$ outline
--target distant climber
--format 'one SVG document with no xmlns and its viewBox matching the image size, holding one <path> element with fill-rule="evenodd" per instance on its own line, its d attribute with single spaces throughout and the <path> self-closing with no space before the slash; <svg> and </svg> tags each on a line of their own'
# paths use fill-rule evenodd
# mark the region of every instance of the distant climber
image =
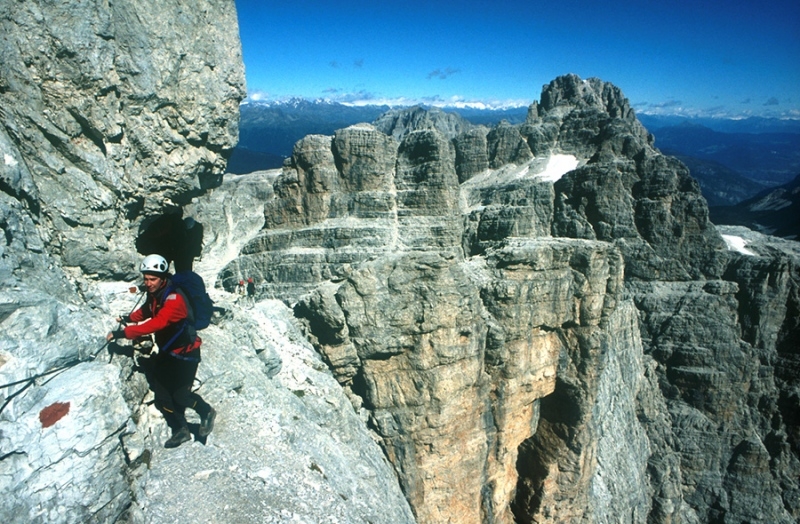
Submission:
<svg viewBox="0 0 800 524">
<path fill-rule="evenodd" d="M 252 277 L 250 277 L 249 279 L 248 277 L 247 288 L 247 296 L 249 301 L 254 304 L 255 300 L 255 286 L 254 281 Z"/>
<path fill-rule="evenodd" d="M 117 321 L 128 324 L 125 328 L 109 332 L 106 339 L 135 339 L 144 335 L 154 334 L 160 351 L 147 361 L 147 377 L 155 396 L 155 404 L 162 413 L 173 434 L 165 443 L 165 447 L 172 448 L 192 439 L 185 416 L 185 408 L 190 408 L 197 412 L 201 420 L 198 432 L 198 437 L 205 437 L 212 431 L 216 415 L 215 410 L 198 395 L 191 390 L 201 357 L 200 350 L 202 341 L 196 334 L 191 304 L 180 289 L 172 287 L 168 261 L 160 255 L 154 254 L 144 258 L 140 267 L 147 293 L 147 299 L 143 307 Z"/>
<path fill-rule="evenodd" d="M 237 300 L 246 298 L 246 289 L 245 285 L 244 280 L 239 280 L 239 281 L 236 287 L 235 292 L 237 296 Z"/>
</svg>

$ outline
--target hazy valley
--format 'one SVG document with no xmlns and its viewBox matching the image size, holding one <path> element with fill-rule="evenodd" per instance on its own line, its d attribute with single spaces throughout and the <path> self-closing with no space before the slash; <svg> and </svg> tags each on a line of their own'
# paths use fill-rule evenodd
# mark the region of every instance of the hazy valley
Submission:
<svg viewBox="0 0 800 524">
<path fill-rule="evenodd" d="M 655 136 L 656 146 L 666 154 L 675 156 L 688 166 L 693 177 L 697 179 L 717 223 L 745 225 L 766 231 L 780 231 L 782 236 L 800 235 L 792 219 L 799 208 L 785 205 L 781 214 L 774 216 L 764 212 L 752 213 L 747 206 L 731 207 L 792 182 L 800 173 L 800 121 L 759 118 L 735 119 L 668 116 L 643 114 L 638 116 L 643 125 Z M 228 166 L 230 173 L 244 174 L 259 170 L 279 168 L 299 139 L 309 134 L 332 134 L 337 130 L 356 123 L 374 121 L 386 113 L 408 111 L 403 108 L 392 109 L 387 106 L 349 106 L 333 102 L 294 99 L 286 102 L 251 102 L 241 105 L 240 142 L 234 150 Z M 471 124 L 493 126 L 502 121 L 517 125 L 525 121 L 528 108 L 486 109 L 445 107 L 428 109 L 458 115 Z M 793 190 L 780 188 L 781 196 Z"/>
</svg>

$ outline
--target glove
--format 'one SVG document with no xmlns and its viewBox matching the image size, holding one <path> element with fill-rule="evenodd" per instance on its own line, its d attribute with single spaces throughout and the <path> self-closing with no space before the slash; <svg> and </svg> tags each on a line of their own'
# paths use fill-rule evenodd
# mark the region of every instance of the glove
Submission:
<svg viewBox="0 0 800 524">
<path fill-rule="evenodd" d="M 115 340 L 121 338 L 125 338 L 125 334 L 124 330 L 115 330 L 110 332 L 107 338 L 109 340 Z"/>
<path fill-rule="evenodd" d="M 117 318 L 120 323 L 127 324 L 131 323 L 131 320 L 130 315 L 121 315 Z"/>
</svg>

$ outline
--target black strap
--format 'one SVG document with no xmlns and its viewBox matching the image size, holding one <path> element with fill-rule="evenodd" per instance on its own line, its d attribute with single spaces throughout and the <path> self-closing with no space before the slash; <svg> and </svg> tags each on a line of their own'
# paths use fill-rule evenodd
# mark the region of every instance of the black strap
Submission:
<svg viewBox="0 0 800 524">
<path fill-rule="evenodd" d="M 185 330 L 186 326 L 187 325 L 186 320 L 184 320 L 181 327 L 171 338 L 164 346 L 159 348 L 162 351 L 166 351 L 176 340 L 183 332 Z"/>
</svg>

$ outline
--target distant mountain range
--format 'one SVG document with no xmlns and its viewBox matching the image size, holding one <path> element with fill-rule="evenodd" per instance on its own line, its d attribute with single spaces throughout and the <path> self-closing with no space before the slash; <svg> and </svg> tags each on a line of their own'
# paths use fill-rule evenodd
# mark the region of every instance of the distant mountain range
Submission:
<svg viewBox="0 0 800 524">
<path fill-rule="evenodd" d="M 694 118 L 642 114 L 637 117 L 655 137 L 657 147 L 664 153 L 676 156 L 686 164 L 698 181 L 710 206 L 730 206 L 754 197 L 763 191 L 789 183 L 800 173 L 800 120 L 782 120 L 752 117 L 744 119 Z M 240 141 L 229 162 L 228 171 L 239 174 L 280 167 L 286 157 L 291 155 L 294 144 L 305 135 L 315 134 L 331 135 L 337 130 L 359 122 L 375 122 L 382 115 L 392 109 L 388 106 L 350 106 L 324 100 L 312 101 L 297 98 L 282 102 L 251 102 L 241 106 Z M 527 107 L 505 109 L 445 108 L 447 112 L 457 113 L 471 123 L 492 126 L 503 120 L 515 125 L 524 122 L 527 114 Z"/>
<path fill-rule="evenodd" d="M 718 163 L 749 179 L 768 186 L 777 186 L 793 180 L 800 172 L 800 131 L 790 132 L 792 128 L 787 126 L 783 132 L 768 131 L 758 132 L 721 132 L 692 121 L 686 121 L 677 125 L 656 128 L 645 125 L 656 136 L 656 146 L 666 154 L 689 157 Z M 776 125 L 769 126 L 762 120 L 752 122 L 751 129 L 776 129 Z M 741 121 L 737 121 L 737 126 L 747 129 Z"/>
<path fill-rule="evenodd" d="M 767 234 L 793 239 L 800 240 L 800 175 L 792 181 L 777 188 L 767 190 L 752 198 L 733 206 L 709 207 L 711 221 L 716 224 L 742 225 L 754 230 Z"/>
<path fill-rule="evenodd" d="M 296 98 L 281 102 L 259 102 L 243 104 L 241 108 L 239 144 L 229 160 L 228 172 L 242 174 L 259 170 L 276 168 L 282 165 L 283 159 L 291 155 L 294 144 L 306 135 L 315 134 L 331 135 L 337 130 L 360 122 L 373 122 L 392 108 L 388 106 L 350 106 L 322 100 L 314 101 Z M 491 126 L 503 120 L 516 124 L 524 122 L 527 114 L 527 107 L 504 109 L 447 108 L 448 112 L 457 113 L 474 124 Z"/>
<path fill-rule="evenodd" d="M 371 122 L 391 108 L 387 106 L 376 106 L 354 107 L 326 101 L 311 101 L 303 99 L 292 99 L 287 101 L 265 103 L 261 102 L 242 104 L 240 110 L 239 142 L 229 161 L 228 172 L 242 174 L 260 170 L 280 167 L 284 158 L 291 155 L 294 144 L 306 135 L 315 134 L 332 135 L 335 130 L 360 122 Z"/>
<path fill-rule="evenodd" d="M 660 129 L 680 126 L 687 123 L 702 126 L 721 133 L 744 133 L 751 134 L 774 133 L 787 133 L 800 134 L 800 119 L 783 119 L 758 117 L 736 118 L 689 117 L 673 115 L 654 115 L 637 113 L 637 117 L 648 130 L 654 132 Z"/>
<path fill-rule="evenodd" d="M 689 168 L 692 175 L 699 183 L 703 195 L 710 206 L 718 206 L 733 205 L 749 198 L 767 189 L 768 185 L 753 180 L 717 161 L 708 160 L 676 153 L 674 150 L 669 151 L 661 150 L 667 154 L 671 154 L 680 160 Z"/>
</svg>

